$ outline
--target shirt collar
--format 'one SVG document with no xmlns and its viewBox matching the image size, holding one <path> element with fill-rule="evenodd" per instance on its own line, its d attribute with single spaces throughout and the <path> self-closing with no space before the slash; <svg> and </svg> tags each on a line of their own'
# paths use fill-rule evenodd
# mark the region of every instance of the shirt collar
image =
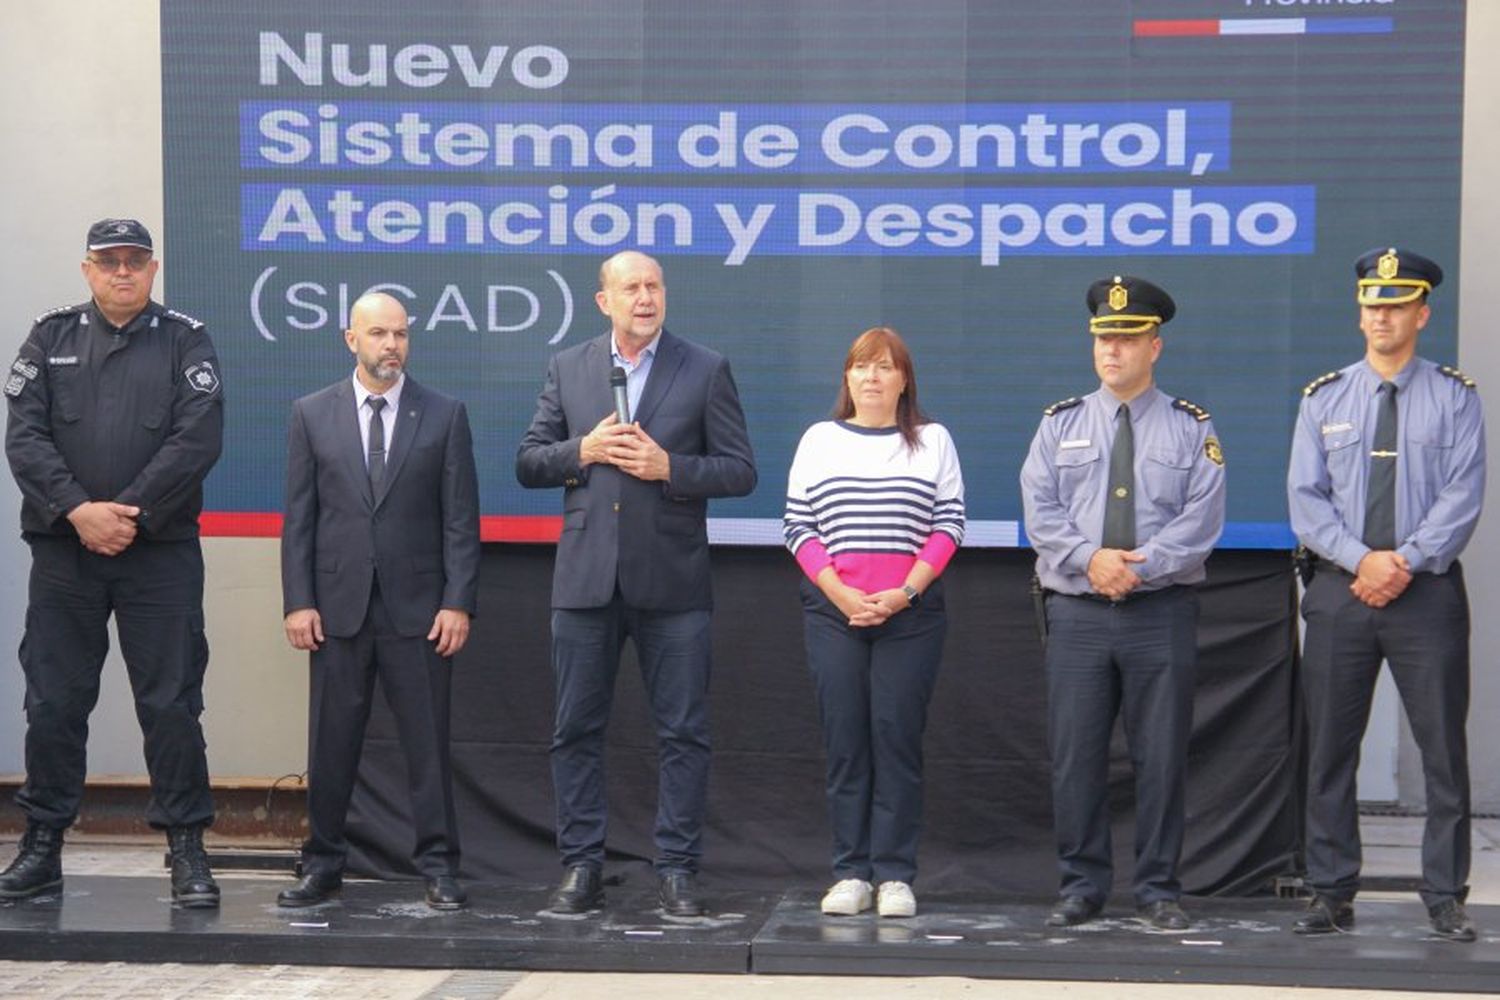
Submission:
<svg viewBox="0 0 1500 1000">
<path fill-rule="evenodd" d="M 405 379 L 404 370 L 393 386 L 381 395 L 387 402 L 392 413 L 396 412 L 399 408 L 400 398 Z M 364 409 L 367 399 L 373 395 L 363 384 L 355 371 L 351 376 L 356 400 L 357 408 Z"/>
<path fill-rule="evenodd" d="M 654 358 L 655 351 L 660 341 L 661 333 L 660 329 L 652 339 L 639 353 L 635 362 L 628 362 L 619 350 L 614 331 L 610 331 L 611 359 L 622 367 L 637 367 L 649 358 Z"/>
</svg>

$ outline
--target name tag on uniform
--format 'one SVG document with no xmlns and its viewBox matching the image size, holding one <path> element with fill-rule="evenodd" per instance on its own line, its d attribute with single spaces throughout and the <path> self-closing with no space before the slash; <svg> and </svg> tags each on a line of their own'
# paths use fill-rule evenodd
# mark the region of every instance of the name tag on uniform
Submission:
<svg viewBox="0 0 1500 1000">
<path fill-rule="evenodd" d="M 1059 450 L 1082 448 L 1091 446 L 1091 439 L 1070 439 L 1060 441 L 1058 445 Z"/>
<path fill-rule="evenodd" d="M 76 365 L 80 362 L 77 356 L 52 356 L 47 359 L 49 366 L 71 366 Z"/>
<path fill-rule="evenodd" d="M 1349 422 L 1342 422 L 1338 423 L 1321 425 L 1321 433 L 1326 436 L 1327 435 L 1349 431 L 1353 429 L 1353 424 Z"/>
</svg>

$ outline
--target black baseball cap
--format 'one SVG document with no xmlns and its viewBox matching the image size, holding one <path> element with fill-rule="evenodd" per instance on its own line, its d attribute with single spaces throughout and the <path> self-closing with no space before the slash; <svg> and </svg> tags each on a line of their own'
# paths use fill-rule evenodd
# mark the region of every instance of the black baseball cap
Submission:
<svg viewBox="0 0 1500 1000">
<path fill-rule="evenodd" d="M 90 226 L 87 236 L 86 249 L 91 251 L 122 247 L 137 247 L 150 251 L 154 250 L 152 238 L 149 232 L 141 222 L 131 219 L 103 219 Z"/>
</svg>

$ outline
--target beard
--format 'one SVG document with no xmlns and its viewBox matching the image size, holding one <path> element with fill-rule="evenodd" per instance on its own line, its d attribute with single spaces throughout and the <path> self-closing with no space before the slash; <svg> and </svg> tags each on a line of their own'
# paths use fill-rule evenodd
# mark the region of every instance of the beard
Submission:
<svg viewBox="0 0 1500 1000">
<path fill-rule="evenodd" d="M 367 362 L 364 366 L 366 373 L 373 379 L 382 383 L 393 383 L 402 373 L 404 366 L 399 359 L 383 358 L 371 362 Z"/>
</svg>

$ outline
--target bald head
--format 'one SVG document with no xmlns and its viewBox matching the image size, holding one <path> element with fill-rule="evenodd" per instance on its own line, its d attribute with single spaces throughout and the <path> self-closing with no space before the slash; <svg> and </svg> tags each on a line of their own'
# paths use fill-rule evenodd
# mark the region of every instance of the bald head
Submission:
<svg viewBox="0 0 1500 1000">
<path fill-rule="evenodd" d="M 404 370 L 408 354 L 408 318 L 405 305 L 391 295 L 381 292 L 373 292 L 362 296 L 350 308 L 350 328 L 345 331 L 346 344 L 355 356 L 357 377 L 368 391 L 378 394 L 383 393 L 397 382 Z"/>
</svg>

